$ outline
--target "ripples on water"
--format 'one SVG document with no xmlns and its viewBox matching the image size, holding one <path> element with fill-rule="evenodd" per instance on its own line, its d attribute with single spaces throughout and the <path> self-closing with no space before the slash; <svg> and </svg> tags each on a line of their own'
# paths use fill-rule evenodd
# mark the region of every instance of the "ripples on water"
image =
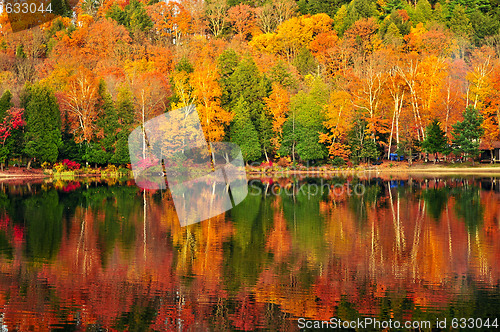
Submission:
<svg viewBox="0 0 500 332">
<path fill-rule="evenodd" d="M 468 317 L 496 317 L 500 311 L 500 201 L 499 178 L 392 179 L 339 177 L 333 178 L 291 178 L 250 180 L 250 194 L 238 207 L 218 217 L 187 227 L 180 228 L 168 191 L 142 191 L 131 181 L 106 181 L 0 184 L 0 322 L 5 330 L 98 330 L 105 329 L 134 331 L 155 330 L 295 330 L 298 316 L 313 319 L 372 317 L 380 319 L 429 320 Z"/>
</svg>

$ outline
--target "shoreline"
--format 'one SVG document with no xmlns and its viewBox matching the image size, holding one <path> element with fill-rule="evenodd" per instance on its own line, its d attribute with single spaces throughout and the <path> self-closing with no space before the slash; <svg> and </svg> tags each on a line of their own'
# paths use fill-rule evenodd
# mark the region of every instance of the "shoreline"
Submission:
<svg viewBox="0 0 500 332">
<path fill-rule="evenodd" d="M 391 174 L 398 175 L 430 175 L 434 176 L 445 175 L 465 175 L 500 176 L 500 165 L 497 167 L 486 166 L 464 167 L 453 167 L 430 165 L 418 165 L 413 167 L 403 167 L 399 166 L 393 167 L 380 167 L 374 166 L 364 167 L 342 168 L 320 167 L 313 169 L 289 169 L 277 167 L 265 168 L 246 167 L 247 175 L 265 177 L 273 176 L 308 175 L 316 176 L 341 174 L 342 175 L 349 174 L 353 175 L 358 174 L 383 174 L 387 175 Z M 92 177 L 103 178 L 102 173 L 60 174 L 47 174 L 37 171 L 25 172 L 13 171 L 15 172 L 4 171 L 0 173 L 0 182 L 11 180 L 38 180 L 46 178 L 59 179 L 66 180 Z M 105 178 L 118 178 L 123 176 L 106 173 Z M 130 174 L 130 178 L 134 177 Z"/>
<path fill-rule="evenodd" d="M 500 164 L 489 165 L 479 164 L 473 166 L 458 166 L 427 164 L 420 163 L 410 167 L 407 165 L 395 165 L 391 167 L 386 164 L 374 166 L 370 165 L 366 165 L 351 167 L 339 167 L 321 166 L 308 169 L 304 167 L 300 167 L 293 169 L 289 169 L 277 166 L 273 167 L 246 167 L 247 174 L 252 175 L 259 175 L 263 176 L 280 174 L 285 175 L 290 175 L 294 174 L 301 175 L 321 175 L 348 174 L 377 174 L 420 175 L 451 175 L 455 174 L 460 175 L 496 175 L 500 176 Z"/>
</svg>

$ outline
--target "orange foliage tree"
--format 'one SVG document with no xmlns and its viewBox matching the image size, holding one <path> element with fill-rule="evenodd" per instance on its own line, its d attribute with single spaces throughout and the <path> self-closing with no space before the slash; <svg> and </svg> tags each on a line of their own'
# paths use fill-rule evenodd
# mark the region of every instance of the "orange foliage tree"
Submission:
<svg viewBox="0 0 500 332">
<path fill-rule="evenodd" d="M 249 33 L 255 22 L 255 15 L 253 9 L 249 6 L 245 4 L 240 4 L 230 8 L 228 12 L 228 16 L 229 20 L 233 23 L 235 31 L 240 39 L 244 39 L 248 33 Z"/>
<path fill-rule="evenodd" d="M 212 142 L 219 141 L 223 138 L 225 132 L 224 129 L 228 125 L 232 118 L 232 113 L 221 108 L 221 101 L 222 91 L 218 83 L 219 77 L 218 71 L 216 65 L 212 61 L 208 59 L 198 64 L 191 76 L 190 82 L 193 88 L 193 94 L 204 132 L 207 139 Z"/>
<path fill-rule="evenodd" d="M 273 121 L 272 126 L 275 135 L 272 139 L 272 143 L 276 150 L 280 149 L 281 144 L 281 140 L 283 136 L 283 126 L 286 121 L 289 110 L 290 102 L 290 97 L 288 91 L 280 84 L 275 82 L 272 86 L 272 91 L 269 97 L 264 98 L 265 104 L 269 112 L 272 116 Z"/>
</svg>

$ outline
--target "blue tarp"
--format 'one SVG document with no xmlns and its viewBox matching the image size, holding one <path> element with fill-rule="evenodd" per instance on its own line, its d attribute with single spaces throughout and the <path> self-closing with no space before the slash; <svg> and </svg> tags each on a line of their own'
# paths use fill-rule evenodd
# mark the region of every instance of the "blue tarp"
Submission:
<svg viewBox="0 0 500 332">
<path fill-rule="evenodd" d="M 404 161 L 404 157 L 403 155 L 399 156 L 399 155 L 395 153 L 391 153 L 389 156 L 389 160 L 394 161 Z"/>
</svg>

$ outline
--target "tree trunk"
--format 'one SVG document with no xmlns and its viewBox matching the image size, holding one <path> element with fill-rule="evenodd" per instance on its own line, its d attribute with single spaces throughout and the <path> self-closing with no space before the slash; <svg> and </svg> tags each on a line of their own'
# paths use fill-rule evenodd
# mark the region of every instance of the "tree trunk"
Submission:
<svg viewBox="0 0 500 332">
<path fill-rule="evenodd" d="M 295 113 L 293 113 L 292 124 L 293 139 L 292 146 L 292 160 L 295 167 Z"/>
<path fill-rule="evenodd" d="M 30 170 L 31 166 L 32 158 L 30 158 L 27 164 L 27 165 L 26 169 L 29 170 Z"/>
<path fill-rule="evenodd" d="M 1 170 L 3 173 L 4 169 L 4 162 L 1 162 L 0 165 Z"/>
<path fill-rule="evenodd" d="M 395 119 L 397 110 L 394 110 L 393 118 L 392 119 L 391 130 L 389 140 L 388 150 L 387 159 L 390 159 L 391 148 L 392 146 L 392 141 L 394 130 Z"/>
<path fill-rule="evenodd" d="M 490 152 L 490 158 L 491 156 L 490 160 L 490 163 L 493 164 L 494 156 L 494 149 L 491 149 Z"/>
</svg>

